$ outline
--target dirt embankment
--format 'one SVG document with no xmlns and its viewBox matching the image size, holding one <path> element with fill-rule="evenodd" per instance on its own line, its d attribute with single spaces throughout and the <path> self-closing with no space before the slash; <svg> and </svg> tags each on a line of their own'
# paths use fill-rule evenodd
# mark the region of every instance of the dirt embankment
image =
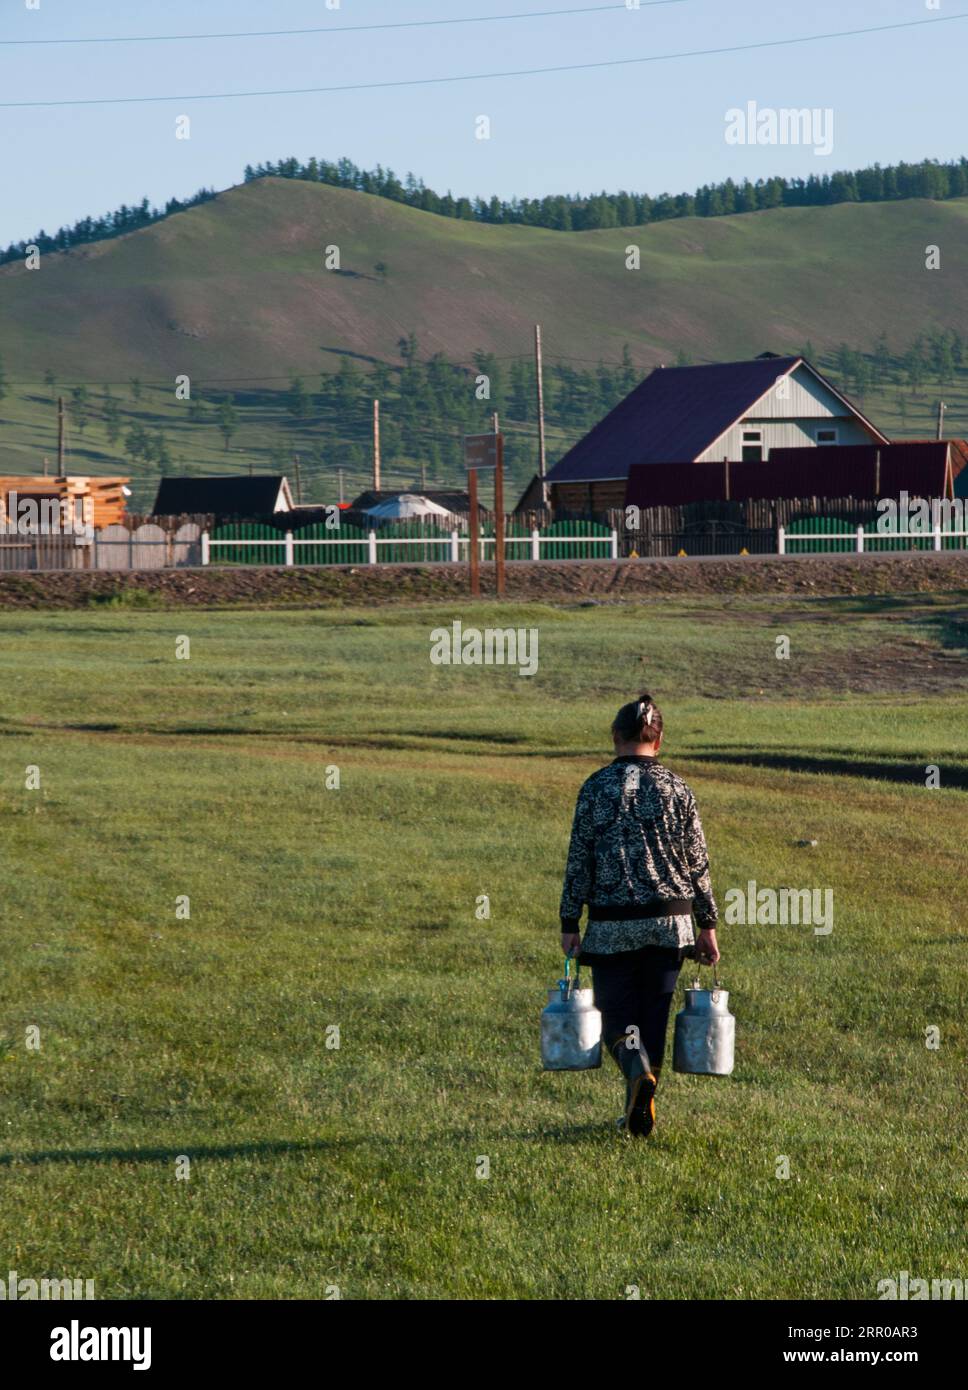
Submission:
<svg viewBox="0 0 968 1390">
<path fill-rule="evenodd" d="M 744 594 L 839 595 L 884 595 L 968 590 L 968 552 L 882 554 L 651 560 L 514 563 L 507 567 L 507 598 L 520 601 L 565 602 L 588 597 L 604 600 L 643 599 L 659 594 L 696 595 Z M 460 565 L 380 565 L 376 566 L 242 567 L 121 572 L 57 572 L 0 574 L 0 609 L 82 608 L 100 604 L 155 607 L 228 606 L 259 607 L 357 605 L 469 600 L 467 567 Z M 483 597 L 493 596 L 493 566 L 486 566 L 482 575 Z"/>
</svg>

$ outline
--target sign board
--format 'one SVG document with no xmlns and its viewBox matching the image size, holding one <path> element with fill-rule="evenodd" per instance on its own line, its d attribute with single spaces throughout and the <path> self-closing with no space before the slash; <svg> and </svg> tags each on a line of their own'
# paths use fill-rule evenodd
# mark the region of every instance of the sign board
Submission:
<svg viewBox="0 0 968 1390">
<path fill-rule="evenodd" d="M 465 469 L 487 469 L 496 467 L 498 460 L 498 442 L 502 436 L 493 432 L 474 435 L 464 435 Z"/>
</svg>

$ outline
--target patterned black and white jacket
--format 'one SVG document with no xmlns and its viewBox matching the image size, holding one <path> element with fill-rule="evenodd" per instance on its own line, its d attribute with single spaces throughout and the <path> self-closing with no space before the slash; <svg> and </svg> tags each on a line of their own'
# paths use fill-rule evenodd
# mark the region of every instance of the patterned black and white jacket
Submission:
<svg viewBox="0 0 968 1390">
<path fill-rule="evenodd" d="M 561 932 L 578 932 L 583 905 L 588 905 L 589 928 L 582 952 L 608 953 L 647 944 L 691 945 L 691 910 L 700 929 L 716 926 L 718 912 L 711 888 L 707 847 L 694 795 L 682 779 L 652 756 L 623 756 L 590 776 L 580 789 L 575 812 L 560 905 Z"/>
</svg>

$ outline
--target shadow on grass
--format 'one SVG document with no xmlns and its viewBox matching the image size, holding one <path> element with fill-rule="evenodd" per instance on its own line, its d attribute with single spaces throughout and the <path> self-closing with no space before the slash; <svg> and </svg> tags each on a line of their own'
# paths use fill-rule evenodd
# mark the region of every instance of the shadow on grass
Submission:
<svg viewBox="0 0 968 1390">
<path fill-rule="evenodd" d="M 183 1155 L 193 1160 L 203 1158 L 242 1158 L 320 1152 L 371 1142 L 390 1143 L 388 1139 L 374 1141 L 361 1138 L 344 1140 L 285 1141 L 264 1141 L 216 1146 L 202 1146 L 182 1145 L 176 1148 L 149 1147 L 128 1149 L 120 1148 L 62 1150 L 45 1150 L 22 1154 L 0 1153 L 0 1167 L 10 1167 L 16 1164 L 103 1162 L 109 1161 L 150 1163 L 174 1161 Z"/>
<path fill-rule="evenodd" d="M 680 755 L 686 760 L 736 766 L 758 767 L 781 771 L 885 780 L 898 784 L 925 787 L 925 767 L 936 761 L 933 757 L 902 762 L 885 756 L 865 759 L 850 756 L 790 754 L 753 749 L 735 748 L 730 750 L 690 749 Z M 968 767 L 957 763 L 945 762 L 942 757 L 938 762 L 941 788 L 968 789 Z"/>
<path fill-rule="evenodd" d="M 0 1153 L 0 1167 L 10 1168 L 16 1165 L 67 1164 L 114 1162 L 129 1163 L 172 1163 L 184 1155 L 193 1161 L 205 1159 L 267 1158 L 283 1156 L 331 1153 L 359 1147 L 400 1149 L 400 1139 L 385 1134 L 301 1141 L 269 1140 L 235 1144 L 199 1146 L 188 1144 L 167 1148 L 163 1147 L 41 1150 L 22 1154 Z M 502 1130 L 496 1137 L 526 1141 L 552 1140 L 562 1143 L 577 1143 L 606 1134 L 614 1127 L 608 1120 L 590 1124 L 554 1126 L 523 1131 Z M 478 1129 L 440 1131 L 434 1138 L 464 1143 L 480 1133 Z M 426 1139 L 414 1139 L 414 1144 L 425 1144 Z"/>
</svg>

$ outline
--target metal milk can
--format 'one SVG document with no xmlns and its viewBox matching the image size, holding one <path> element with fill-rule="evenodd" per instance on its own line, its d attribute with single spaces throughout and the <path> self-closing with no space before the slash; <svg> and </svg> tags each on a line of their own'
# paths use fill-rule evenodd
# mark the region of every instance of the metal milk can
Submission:
<svg viewBox="0 0 968 1390">
<path fill-rule="evenodd" d="M 548 990 L 549 1000 L 541 1015 L 541 1052 L 543 1069 L 556 1071 L 600 1068 L 602 1018 L 593 1001 L 593 990 L 579 988 L 580 968 L 576 968 L 575 978 L 571 978 L 571 960 L 566 958 L 565 977 L 558 981 L 557 989 Z"/>
<path fill-rule="evenodd" d="M 729 993 L 719 987 L 718 974 L 713 968 L 713 990 L 702 989 L 698 977 L 692 987 L 685 990 L 685 1006 L 676 1016 L 674 1034 L 673 1067 L 676 1072 L 694 1074 L 729 1075 L 734 1069 L 735 1018 L 728 1010 Z"/>
</svg>

